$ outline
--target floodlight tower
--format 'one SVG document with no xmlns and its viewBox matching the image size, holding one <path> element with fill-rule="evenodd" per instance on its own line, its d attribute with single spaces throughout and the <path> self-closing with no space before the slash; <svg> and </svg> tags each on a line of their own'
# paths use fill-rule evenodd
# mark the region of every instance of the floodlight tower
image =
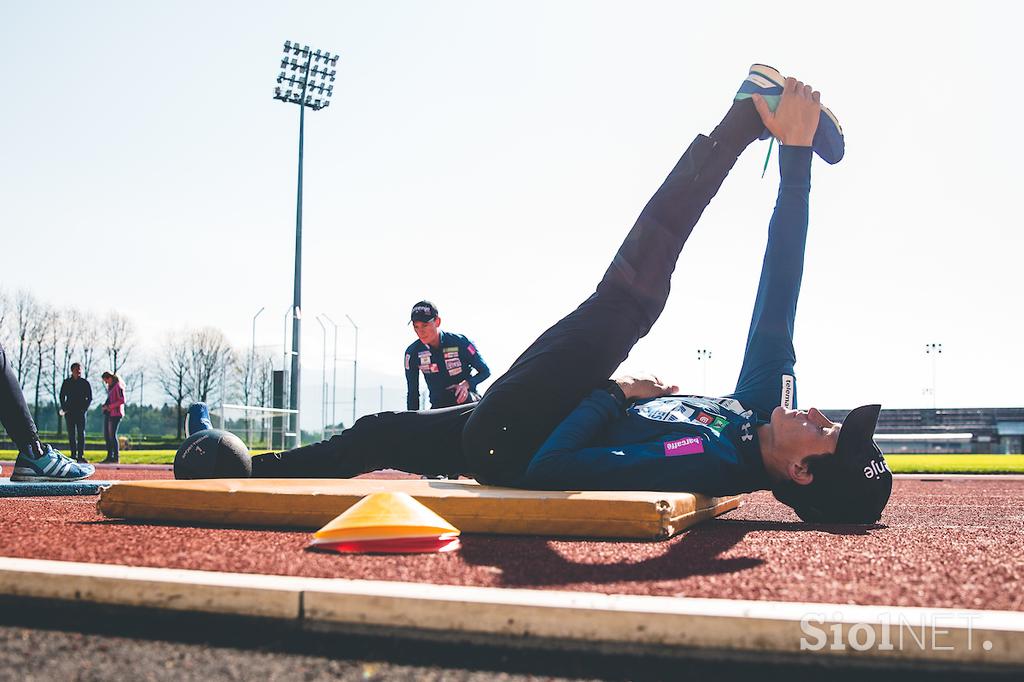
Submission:
<svg viewBox="0 0 1024 682">
<path fill-rule="evenodd" d="M 712 356 L 712 351 L 708 349 L 697 349 L 697 360 L 701 363 L 703 371 L 703 388 L 702 390 L 705 395 L 707 394 L 707 365 Z"/>
<path fill-rule="evenodd" d="M 337 66 L 338 56 L 318 49 L 314 51 L 307 45 L 285 41 L 274 98 L 286 103 L 298 104 L 300 108 L 298 155 L 298 169 L 294 274 L 292 316 L 292 338 L 290 392 L 290 403 L 297 445 L 302 441 L 299 417 L 300 372 L 301 280 L 303 148 L 304 136 L 304 115 L 306 107 L 316 111 L 328 107 L 337 71 L 330 67 Z"/>
<path fill-rule="evenodd" d="M 942 343 L 927 343 L 925 346 L 925 353 L 931 357 L 932 363 L 932 383 L 931 392 L 933 400 L 933 409 L 937 409 L 937 358 L 942 352 Z"/>
</svg>

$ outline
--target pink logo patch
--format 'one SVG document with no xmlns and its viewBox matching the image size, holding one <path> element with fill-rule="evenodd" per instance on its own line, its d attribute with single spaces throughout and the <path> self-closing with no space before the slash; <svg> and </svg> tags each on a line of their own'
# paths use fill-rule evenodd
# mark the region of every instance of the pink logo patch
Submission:
<svg viewBox="0 0 1024 682">
<path fill-rule="evenodd" d="M 701 437 L 686 437 L 681 439 L 664 443 L 664 452 L 665 456 L 675 456 L 704 453 L 704 449 Z"/>
</svg>

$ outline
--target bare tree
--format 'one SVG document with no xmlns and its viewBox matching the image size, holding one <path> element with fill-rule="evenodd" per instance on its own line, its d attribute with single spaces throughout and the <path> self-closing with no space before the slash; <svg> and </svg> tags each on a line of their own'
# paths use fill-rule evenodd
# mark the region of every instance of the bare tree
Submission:
<svg viewBox="0 0 1024 682">
<path fill-rule="evenodd" d="M 32 339 L 33 356 L 35 362 L 34 373 L 35 385 L 33 409 L 33 419 L 38 425 L 39 421 L 40 399 L 43 385 L 46 380 L 43 367 L 48 367 L 57 337 L 53 311 L 40 305 L 38 306 L 36 331 Z"/>
<path fill-rule="evenodd" d="M 52 346 L 49 356 L 48 381 L 48 387 L 54 410 L 57 411 L 57 434 L 62 432 L 62 421 L 60 417 L 60 388 L 65 380 L 70 374 L 70 368 L 78 351 L 78 337 L 81 325 L 81 314 L 73 308 L 55 312 L 49 331 L 46 335 L 48 344 Z"/>
<path fill-rule="evenodd" d="M 105 318 L 102 327 L 108 361 L 109 371 L 115 374 L 124 366 L 135 346 L 135 326 L 131 319 L 116 312 L 112 312 Z"/>
<path fill-rule="evenodd" d="M 248 352 L 238 361 L 238 367 L 241 371 L 238 389 L 242 404 L 252 406 L 266 406 L 262 401 L 266 399 L 267 390 L 265 385 L 269 378 L 268 369 L 264 366 L 271 360 L 266 355 Z"/>
<path fill-rule="evenodd" d="M 181 440 L 184 411 L 183 404 L 188 394 L 188 380 L 191 356 L 186 340 L 179 334 L 171 334 L 167 338 L 156 364 L 157 372 L 157 380 L 164 392 L 175 404 L 177 415 L 176 423 L 177 433 L 177 438 Z"/>
<path fill-rule="evenodd" d="M 208 402 L 210 396 L 226 389 L 225 382 L 229 372 L 233 373 L 235 361 L 235 354 L 222 332 L 214 328 L 207 327 L 193 332 L 189 335 L 188 346 L 190 357 L 188 380 L 189 394 L 195 401 Z"/>
<path fill-rule="evenodd" d="M 95 376 L 92 374 L 97 351 L 100 345 L 99 336 L 99 322 L 93 313 L 86 313 L 81 315 L 79 332 L 77 338 L 82 368 L 83 377 L 95 384 Z M 99 392 L 99 385 L 93 385 L 94 392 Z"/>
<path fill-rule="evenodd" d="M 0 289 L 0 344 L 6 348 L 6 343 L 8 336 L 7 319 L 11 313 L 10 309 L 11 303 L 7 294 L 4 290 Z"/>
<path fill-rule="evenodd" d="M 271 357 L 266 355 L 261 357 L 257 355 L 257 367 L 254 396 L 256 400 L 256 405 L 262 407 L 268 407 L 272 401 L 273 379 L 273 361 Z"/>
<path fill-rule="evenodd" d="M 13 351 L 11 358 L 17 380 L 23 389 L 27 388 L 32 370 L 33 362 L 32 346 L 39 324 L 39 305 L 33 295 L 25 290 L 21 290 L 15 295 L 13 309 Z"/>
<path fill-rule="evenodd" d="M 73 309 L 63 311 L 55 311 L 50 315 L 49 322 L 42 336 L 48 348 L 46 355 L 47 365 L 45 369 L 47 391 L 52 402 L 52 406 L 56 414 L 57 434 L 62 433 L 62 421 L 60 417 L 60 387 L 70 371 L 71 358 L 75 352 L 75 325 L 74 320 L 79 315 Z"/>
</svg>

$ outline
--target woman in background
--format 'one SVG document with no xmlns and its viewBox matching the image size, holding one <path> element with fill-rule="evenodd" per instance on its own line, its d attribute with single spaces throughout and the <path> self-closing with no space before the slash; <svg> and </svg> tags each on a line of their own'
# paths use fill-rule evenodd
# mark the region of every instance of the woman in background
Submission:
<svg viewBox="0 0 1024 682">
<path fill-rule="evenodd" d="M 119 463 L 119 451 L 118 432 L 119 424 L 125 413 L 125 397 L 123 383 L 117 375 L 109 372 L 105 372 L 100 376 L 107 388 L 107 398 L 102 408 L 105 417 L 104 422 L 104 436 L 106 444 L 107 456 L 101 463 Z"/>
</svg>

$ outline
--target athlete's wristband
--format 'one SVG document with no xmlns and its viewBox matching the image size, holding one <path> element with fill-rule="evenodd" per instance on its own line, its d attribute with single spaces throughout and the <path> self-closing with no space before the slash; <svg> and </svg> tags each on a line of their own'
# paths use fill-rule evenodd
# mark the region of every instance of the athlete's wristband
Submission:
<svg viewBox="0 0 1024 682">
<path fill-rule="evenodd" d="M 630 401 L 628 400 L 623 391 L 616 381 L 610 379 L 603 389 L 610 394 L 622 407 L 628 406 Z"/>
</svg>

